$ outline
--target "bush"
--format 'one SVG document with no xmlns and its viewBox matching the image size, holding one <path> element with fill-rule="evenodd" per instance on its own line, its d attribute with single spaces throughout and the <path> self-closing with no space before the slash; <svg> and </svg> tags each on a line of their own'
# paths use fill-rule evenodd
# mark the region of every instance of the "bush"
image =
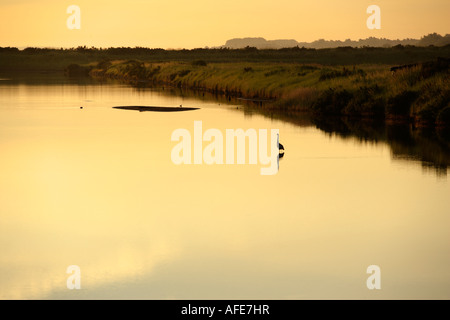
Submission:
<svg viewBox="0 0 450 320">
<path fill-rule="evenodd" d="M 178 75 L 181 77 L 183 77 L 187 75 L 192 71 L 190 70 L 183 70 L 179 72 L 178 71 Z"/>
<path fill-rule="evenodd" d="M 441 83 L 437 81 L 430 82 L 425 85 L 421 87 L 419 96 L 416 100 L 413 105 L 413 109 L 420 120 L 422 122 L 434 123 L 439 116 L 441 111 L 447 107 L 448 107 L 450 99 L 450 90 L 448 87 L 448 81 L 447 84 L 447 88 L 445 83 Z M 444 121 L 446 117 L 446 111 L 442 115 Z"/>
<path fill-rule="evenodd" d="M 379 96 L 381 90 L 376 84 L 375 86 L 369 87 L 365 86 L 361 87 L 354 93 L 352 98 L 344 109 L 344 113 L 348 114 L 371 115 L 380 117 L 384 116 L 385 110 L 385 100 Z"/>
<path fill-rule="evenodd" d="M 275 75 L 282 73 L 286 71 L 284 68 L 277 68 L 277 69 L 269 71 L 264 74 L 265 77 L 267 77 Z"/>
<path fill-rule="evenodd" d="M 352 96 L 346 89 L 340 90 L 336 90 L 332 88 L 329 88 L 321 94 L 318 98 L 314 103 L 312 107 L 314 111 L 319 113 L 336 114 L 341 114 L 343 110 L 347 105 L 352 97 Z"/>
<path fill-rule="evenodd" d="M 422 75 L 424 78 L 428 78 L 438 73 L 441 73 L 448 72 L 450 68 L 450 59 L 444 58 L 439 58 L 435 61 L 432 61 L 423 63 L 422 66 Z"/>
<path fill-rule="evenodd" d="M 190 70 L 182 70 L 180 71 L 179 71 L 175 73 L 170 74 L 169 79 L 171 80 L 169 81 L 173 81 L 178 77 L 183 77 L 187 75 L 192 71 Z"/>
<path fill-rule="evenodd" d="M 338 70 L 323 69 L 319 78 L 320 81 L 342 77 L 347 77 L 355 75 L 363 76 L 363 77 L 367 74 L 363 71 L 365 70 L 353 68 L 353 70 L 351 70 L 345 67 L 343 67 L 342 71 Z"/>
<path fill-rule="evenodd" d="M 132 60 L 130 60 L 125 64 L 124 69 L 125 76 L 130 79 L 144 79 L 146 74 L 146 69 L 144 63 L 138 61 Z"/>
<path fill-rule="evenodd" d="M 77 64 L 71 64 L 64 70 L 65 75 L 72 77 L 81 76 L 88 76 L 91 69 L 88 67 L 84 67 Z"/>
<path fill-rule="evenodd" d="M 161 67 L 159 66 L 155 67 L 157 68 L 151 68 L 147 70 L 146 77 L 148 78 L 152 78 L 157 75 L 161 71 Z"/>
<path fill-rule="evenodd" d="M 303 65 L 298 68 L 297 69 L 297 76 L 301 76 L 300 77 L 307 75 L 307 74 L 312 72 L 320 68 L 316 67 L 318 66 L 307 65 Z"/>
<path fill-rule="evenodd" d="M 102 61 L 97 64 L 97 68 L 99 69 L 106 70 L 113 65 L 112 64 L 109 60 L 104 60 Z"/>
<path fill-rule="evenodd" d="M 450 127 L 450 105 L 440 111 L 437 117 L 437 118 L 436 122 L 438 126 L 441 126 Z"/>
<path fill-rule="evenodd" d="M 193 61 L 192 64 L 194 66 L 207 66 L 207 62 L 203 60 L 195 60 L 197 61 Z"/>
<path fill-rule="evenodd" d="M 394 96 L 389 98 L 387 102 L 386 111 L 387 115 L 404 116 L 409 116 L 410 114 L 411 106 L 414 101 L 417 97 L 417 92 L 416 92 L 410 90 L 406 90 Z"/>
</svg>

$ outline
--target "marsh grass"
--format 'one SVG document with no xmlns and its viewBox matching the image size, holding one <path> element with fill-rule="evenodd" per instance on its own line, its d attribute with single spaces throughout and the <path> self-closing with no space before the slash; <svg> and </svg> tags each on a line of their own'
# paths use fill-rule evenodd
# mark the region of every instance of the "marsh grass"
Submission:
<svg viewBox="0 0 450 320">
<path fill-rule="evenodd" d="M 332 66 L 324 66 L 315 64 L 265 63 L 198 63 L 178 62 L 146 63 L 134 60 L 98 63 L 91 71 L 91 76 L 120 79 L 131 82 L 141 81 L 206 91 L 231 97 L 276 100 L 265 108 L 284 110 L 307 110 L 320 114 L 347 115 L 365 117 L 387 118 L 392 120 L 409 121 L 413 119 L 419 125 L 448 125 L 450 92 L 449 75 L 449 66 L 441 61 L 425 63 L 399 70 L 394 73 L 390 71 L 390 67 L 382 65 L 360 65 L 352 67 Z"/>
<path fill-rule="evenodd" d="M 249 48 L 240 50 L 222 49 L 169 50 L 141 48 L 114 48 L 102 49 L 82 47 L 71 49 L 50 49 L 28 48 L 24 50 L 0 48 L 0 72 L 61 72 L 65 70 L 67 75 L 78 76 L 88 73 L 93 77 L 114 79 L 140 85 L 163 84 L 175 87 L 201 90 L 230 97 L 240 97 L 254 99 L 276 100 L 271 104 L 265 104 L 264 108 L 284 110 L 309 110 L 319 113 L 328 113 L 368 117 L 383 116 L 388 119 L 413 120 L 420 125 L 444 125 L 448 124 L 449 90 L 449 61 L 437 57 L 450 57 L 450 47 L 420 47 L 403 46 L 388 48 L 360 48 L 312 49 L 298 48 L 274 50 L 260 50 Z M 401 65 L 394 73 L 390 71 L 391 67 Z"/>
</svg>

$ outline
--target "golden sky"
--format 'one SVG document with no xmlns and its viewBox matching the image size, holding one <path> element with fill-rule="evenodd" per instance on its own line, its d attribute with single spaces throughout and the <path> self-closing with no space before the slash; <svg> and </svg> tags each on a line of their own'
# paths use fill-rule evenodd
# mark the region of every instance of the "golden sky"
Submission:
<svg viewBox="0 0 450 320">
<path fill-rule="evenodd" d="M 450 8 L 449 0 L 317 0 L 182 0 L 129 0 L 125 1 L 103 0 L 0 0 L 0 46 L 37 46 L 70 47 L 81 45 L 101 47 L 118 46 L 138 46 L 168 48 L 189 48 L 224 45 L 227 39 L 242 37 L 263 37 L 269 40 L 276 39 L 294 39 L 298 41 L 312 41 L 322 38 L 329 40 L 359 39 L 374 36 L 394 39 L 415 38 L 434 32 L 444 35 L 450 32 L 448 15 Z M 369 30 L 366 26 L 366 21 L 369 16 L 366 12 L 367 6 L 377 4 L 381 9 L 381 30 Z M 81 10 L 81 30 L 69 30 L 65 24 L 69 16 L 65 10 L 71 5 L 78 5 Z"/>
</svg>

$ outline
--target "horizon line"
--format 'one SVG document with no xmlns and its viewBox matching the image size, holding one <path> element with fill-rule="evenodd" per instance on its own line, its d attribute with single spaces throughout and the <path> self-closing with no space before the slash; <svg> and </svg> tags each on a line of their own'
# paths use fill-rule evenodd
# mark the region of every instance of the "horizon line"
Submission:
<svg viewBox="0 0 450 320">
<path fill-rule="evenodd" d="M 0 46 L 0 48 L 16 48 L 22 51 L 27 48 L 50 49 L 55 49 L 59 50 L 64 49 L 74 49 L 82 47 L 93 49 L 128 48 L 139 48 L 159 50 L 175 51 L 184 50 L 211 49 L 219 49 L 230 48 L 225 46 L 226 42 L 233 40 L 258 39 L 262 39 L 269 42 L 272 41 L 295 41 L 300 44 L 304 43 L 307 44 L 312 44 L 320 41 L 333 42 L 356 42 L 373 39 L 392 41 L 403 41 L 414 40 L 419 41 L 430 35 L 437 35 L 443 38 L 450 37 L 450 33 L 442 34 L 435 32 L 424 34 L 421 38 L 399 38 L 395 39 L 383 37 L 370 37 L 355 39 L 348 38 L 344 40 L 337 40 L 320 38 L 310 42 L 304 41 L 300 41 L 291 38 L 267 39 L 261 36 L 257 36 L 237 37 L 226 40 L 224 45 L 216 46 L 193 47 L 191 48 L 181 47 L 177 48 L 171 47 L 164 48 L 160 47 L 151 47 L 138 45 L 132 46 L 128 45 L 118 46 L 89 46 L 85 44 L 71 47 L 63 46 L 38 46 L 31 45 L 21 46 Z M 296 48 L 295 47 L 286 47 L 289 48 Z"/>
</svg>

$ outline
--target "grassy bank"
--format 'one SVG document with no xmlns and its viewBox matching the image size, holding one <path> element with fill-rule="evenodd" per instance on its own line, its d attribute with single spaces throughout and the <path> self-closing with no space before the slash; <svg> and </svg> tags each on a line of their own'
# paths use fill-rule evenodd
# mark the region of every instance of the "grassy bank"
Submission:
<svg viewBox="0 0 450 320">
<path fill-rule="evenodd" d="M 391 72 L 391 65 L 326 66 L 318 64 L 272 63 L 208 63 L 202 60 L 190 62 L 168 62 L 156 63 L 133 60 L 123 61 L 109 61 L 88 65 L 82 68 L 71 66 L 78 73 L 88 72 L 92 77 L 101 78 L 117 79 L 137 85 L 150 85 L 157 84 L 206 91 L 231 97 L 237 97 L 254 100 L 260 103 L 262 107 L 282 112 L 295 111 L 310 111 L 317 114 L 327 114 L 377 118 L 384 118 L 390 121 L 410 121 L 419 126 L 450 126 L 450 69 L 449 62 L 446 58 L 412 65 Z"/>
</svg>

